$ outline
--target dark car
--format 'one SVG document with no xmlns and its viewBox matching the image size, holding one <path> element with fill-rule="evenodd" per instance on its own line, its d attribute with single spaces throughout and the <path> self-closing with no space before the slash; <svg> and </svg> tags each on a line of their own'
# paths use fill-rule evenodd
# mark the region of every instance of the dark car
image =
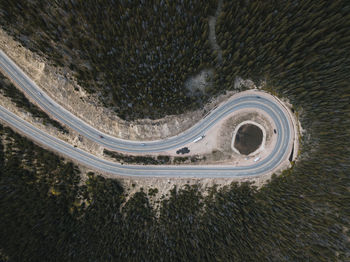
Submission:
<svg viewBox="0 0 350 262">
<path fill-rule="evenodd" d="M 105 138 L 101 135 L 99 135 L 100 138 Z"/>
<path fill-rule="evenodd" d="M 185 147 L 183 148 L 182 148 L 176 151 L 177 154 L 185 154 L 190 152 L 191 151 L 187 148 L 189 147 Z"/>
</svg>

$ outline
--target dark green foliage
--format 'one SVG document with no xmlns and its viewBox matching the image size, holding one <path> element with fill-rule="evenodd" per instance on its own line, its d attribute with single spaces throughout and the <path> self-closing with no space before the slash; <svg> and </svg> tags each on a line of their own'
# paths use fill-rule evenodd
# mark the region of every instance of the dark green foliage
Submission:
<svg viewBox="0 0 350 262">
<path fill-rule="evenodd" d="M 155 214 L 148 201 L 148 199 L 145 193 L 141 191 L 134 194 L 130 200 L 125 205 L 122 211 L 124 216 L 125 222 L 123 230 L 123 245 L 120 246 L 120 250 L 117 256 L 121 261 L 129 261 L 134 259 L 141 261 L 153 261 L 158 259 L 151 259 L 151 257 L 158 257 L 158 255 L 153 252 L 152 244 L 157 236 L 156 234 L 157 226 L 155 218 Z M 140 249 L 143 252 L 138 253 Z"/>
<path fill-rule="evenodd" d="M 349 2 L 338 0 L 331 3 L 327 1 L 303 1 L 299 2 L 285 1 L 225 1 L 223 8 L 223 12 L 219 17 L 217 26 L 218 40 L 223 49 L 224 57 L 223 67 L 218 67 L 219 73 L 217 74 L 223 83 L 222 89 L 228 89 L 232 88 L 234 80 L 237 75 L 254 79 L 258 82 L 262 80 L 267 80 L 267 89 L 287 97 L 296 107 L 301 106 L 305 111 L 308 119 L 303 122 L 304 126 L 314 128 L 311 124 L 317 122 L 320 118 L 324 123 L 327 119 L 327 125 L 332 126 L 328 121 L 338 121 L 337 108 L 345 109 L 349 103 L 349 97 L 347 97 L 350 87 L 348 72 L 350 61 L 348 54 L 350 50 L 349 40 L 350 36 L 350 22 Z M 314 125 L 318 129 L 324 127 Z M 342 124 L 348 125 L 348 122 Z M 342 126 L 335 124 L 333 126 Z"/>
<path fill-rule="evenodd" d="M 11 257 L 11 261 L 31 261 L 47 260 L 50 254 L 57 256 L 58 252 L 62 252 L 62 259 L 66 258 L 63 250 L 68 237 L 72 237 L 72 231 L 77 224 L 73 214 L 77 212 L 73 206 L 73 201 L 79 197 L 78 185 L 79 181 L 78 170 L 70 163 L 65 163 L 58 157 L 52 153 L 35 146 L 32 142 L 14 133 L 10 129 L 1 127 L 1 136 L 11 138 L 6 140 L 6 151 L 1 143 L 1 155 L 5 154 L 5 159 L 1 159 L 0 199 L 1 219 L 1 248 Z M 57 194 L 50 193 L 53 188 Z M 72 208 L 72 212 L 68 211 Z"/>
<path fill-rule="evenodd" d="M 10 261 L 142 261 L 214 261 L 230 261 L 234 259 L 240 261 L 346 261 L 349 257 L 350 248 L 347 230 L 350 226 L 349 191 L 350 178 L 348 172 L 327 172 L 314 167 L 307 174 L 295 170 L 286 172 L 259 191 L 245 183 L 241 185 L 235 184 L 221 189 L 211 188 L 206 197 L 199 193 L 198 186 L 187 186 L 182 190 L 172 189 L 169 198 L 162 201 L 157 219 L 149 203 L 146 195 L 142 190 L 134 195 L 125 204 L 125 195 L 122 188 L 116 180 L 106 179 L 88 172 L 86 182 L 82 182 L 78 170 L 70 163 L 66 163 L 60 158 L 0 125 L 0 134 L 4 141 L 0 145 L 0 198 L 1 220 L 0 229 L 1 235 L 0 244 L 3 257 L 9 256 Z"/>
<path fill-rule="evenodd" d="M 154 156 L 147 155 L 143 156 L 125 155 L 117 152 L 111 151 L 104 149 L 104 154 L 114 159 L 118 162 L 121 163 L 132 164 L 153 165 L 167 165 L 171 164 L 188 163 L 193 163 L 198 162 L 204 159 L 205 161 L 205 157 L 201 158 L 197 155 L 189 157 L 173 157 L 165 155 L 160 155 L 156 157 Z"/>
<path fill-rule="evenodd" d="M 154 196 L 159 192 L 157 188 L 152 189 L 154 188 L 150 188 L 148 194 L 150 196 Z"/>
<path fill-rule="evenodd" d="M 27 47 L 46 56 L 55 64 L 71 68 L 82 86 L 89 92 L 102 92 L 101 99 L 107 105 L 112 105 L 121 118 L 142 118 L 146 117 L 157 118 L 170 114 L 176 114 L 198 107 L 198 97 L 188 97 L 183 86 L 185 79 L 210 65 L 212 59 L 208 38 L 208 16 L 214 13 L 217 0 L 203 1 L 198 0 L 184 1 L 161 1 L 155 0 L 141 1 L 113 1 L 105 0 L 96 2 L 92 1 L 22 1 L 2 0 L 0 7 L 2 13 L 1 26 Z"/>
<path fill-rule="evenodd" d="M 177 164 L 185 162 L 190 158 L 188 157 L 174 157 L 174 163 Z"/>
<path fill-rule="evenodd" d="M 69 131 L 63 126 L 60 123 L 53 119 L 38 107 L 30 102 L 24 95 L 21 91 L 17 89 L 14 85 L 10 83 L 2 73 L 0 73 L 0 92 L 2 92 L 4 96 L 8 97 L 12 100 L 11 101 L 15 103 L 17 107 L 21 108 L 27 111 L 33 115 L 33 117 L 39 118 L 42 119 L 43 123 L 45 124 L 49 124 L 53 126 L 59 130 L 64 133 L 68 133 Z"/>
<path fill-rule="evenodd" d="M 111 151 L 104 149 L 104 154 L 113 158 L 117 161 L 121 163 L 136 164 L 152 165 L 169 164 L 171 163 L 170 158 L 169 156 L 159 156 L 155 157 L 151 156 L 141 156 L 125 155 L 117 152 Z"/>
<path fill-rule="evenodd" d="M 1 126 L 2 138 L 0 158 L 1 251 L 13 261 L 112 261 L 341 261 L 350 261 L 350 151 L 350 86 L 348 73 L 350 68 L 349 20 L 350 6 L 349 1 L 224 1 L 223 12 L 217 23 L 218 40 L 223 50 L 223 66 L 217 66 L 217 89 L 231 88 L 236 75 L 267 81 L 267 89 L 289 98 L 301 115 L 302 126 L 307 130 L 303 137 L 301 159 L 291 168 L 258 191 L 248 184 L 234 185 L 221 189 L 212 188 L 205 197 L 198 192 L 198 188 L 189 186 L 182 190 L 172 189 L 169 199 L 162 200 L 158 218 L 150 207 L 146 193 L 141 191 L 125 203 L 123 190 L 117 182 L 90 174 L 89 182 L 80 184 L 74 167 Z M 52 188 L 62 193 L 56 196 L 49 192 Z"/>
<path fill-rule="evenodd" d="M 200 261 L 200 246 L 204 244 L 200 241 L 198 234 L 201 228 L 200 218 L 202 211 L 203 204 L 201 201 L 202 197 L 198 190 L 197 186 L 187 186 L 186 188 L 178 191 L 174 188 L 171 192 L 169 200 L 163 200 L 159 219 L 161 230 L 159 233 L 161 238 L 160 245 L 164 246 L 162 255 L 165 261 L 173 260 L 180 257 L 182 261 L 193 261 L 197 260 Z"/>
<path fill-rule="evenodd" d="M 170 156 L 159 155 L 158 157 L 157 155 L 157 160 L 161 162 L 161 164 L 166 164 L 170 163 Z"/>
</svg>

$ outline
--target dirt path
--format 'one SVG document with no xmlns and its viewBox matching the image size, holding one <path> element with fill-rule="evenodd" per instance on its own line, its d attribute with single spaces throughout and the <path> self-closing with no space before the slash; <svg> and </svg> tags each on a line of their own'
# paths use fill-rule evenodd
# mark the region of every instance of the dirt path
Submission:
<svg viewBox="0 0 350 262">
<path fill-rule="evenodd" d="M 215 13 L 215 16 L 211 16 L 209 19 L 209 41 L 212 47 L 217 53 L 218 62 L 221 63 L 222 61 L 222 50 L 220 46 L 218 45 L 216 37 L 216 33 L 215 28 L 217 19 L 220 14 L 222 10 L 223 0 L 219 0 L 217 9 Z"/>
</svg>

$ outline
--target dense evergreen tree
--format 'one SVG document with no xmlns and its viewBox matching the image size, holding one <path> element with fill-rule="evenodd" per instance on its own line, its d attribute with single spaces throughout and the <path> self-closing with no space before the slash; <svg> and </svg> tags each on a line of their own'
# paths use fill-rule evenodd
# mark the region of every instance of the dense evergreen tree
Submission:
<svg viewBox="0 0 350 262">
<path fill-rule="evenodd" d="M 159 213 L 150 206 L 147 195 L 142 191 L 135 194 L 125 203 L 126 193 L 116 180 L 102 178 L 91 173 L 82 176 L 74 165 L 43 149 L 15 133 L 11 129 L 0 126 L 0 134 L 4 141 L 0 145 L 0 181 L 1 235 L 0 244 L 3 258 L 9 257 L 11 261 L 103 261 L 107 260 L 124 261 L 167 261 L 210 260 L 225 261 L 234 259 L 240 261 L 299 261 L 346 261 L 349 257 L 350 246 L 348 241 L 350 221 L 350 211 L 348 203 L 350 196 L 348 189 L 350 181 L 349 173 L 339 171 L 329 172 L 304 162 L 274 179 L 259 191 L 247 183 L 241 185 L 235 184 L 219 189 L 212 187 L 205 196 L 200 193 L 197 186 L 188 186 L 180 190 L 175 188 L 170 192 L 170 196 L 161 202 Z"/>
<path fill-rule="evenodd" d="M 62 124 L 57 121 L 53 119 L 43 111 L 37 106 L 30 102 L 21 91 L 17 89 L 14 85 L 10 83 L 8 79 L 0 72 L 0 93 L 4 95 L 6 97 L 10 97 L 11 101 L 15 103 L 17 107 L 25 110 L 32 114 L 33 117 L 39 119 L 37 120 L 41 120 L 44 124 L 49 124 L 53 126 L 59 130 L 64 133 L 68 133 L 69 132 L 67 128 L 65 128 Z"/>
<path fill-rule="evenodd" d="M 170 114 L 180 113 L 187 109 L 198 107 L 198 97 L 191 97 L 183 86 L 186 79 L 200 70 L 209 66 L 213 60 L 208 39 L 208 18 L 215 13 L 216 1 L 185 0 L 167 1 L 152 0 L 114 1 L 105 0 L 96 2 L 92 1 L 21 1 L 1 0 L 0 4 L 1 16 L 0 25 L 28 48 L 46 57 L 54 64 L 72 69 L 81 85 L 90 93 L 95 92 L 101 93 L 100 98 L 105 105 L 112 106 L 120 117 L 127 119 L 148 117 L 157 118 Z"/>
<path fill-rule="evenodd" d="M 225 1 L 216 28 L 218 41 L 223 51 L 223 61 L 215 67 L 216 85 L 210 92 L 215 94 L 232 87 L 236 76 L 253 78 L 256 82 L 266 80 L 266 90 L 290 99 L 299 115 L 304 129 L 300 159 L 291 169 L 274 178 L 260 190 L 248 184 L 236 184 L 220 189 L 213 187 L 205 194 L 200 193 L 197 187 L 174 188 L 156 211 L 151 207 L 146 192 L 138 192 L 127 202 L 124 190 L 117 181 L 90 174 L 80 174 L 76 167 L 0 125 L 0 162 L 1 258 L 13 261 L 170 261 L 348 261 L 350 257 L 350 117 L 350 87 L 349 78 L 350 58 L 349 25 L 350 5 L 348 1 L 271 1 L 237 1 Z M 74 61 L 88 61 L 94 72 L 105 72 L 108 64 L 100 64 L 99 52 L 106 53 L 104 42 L 111 35 L 107 31 L 98 38 L 85 32 L 96 25 L 95 33 L 103 27 L 110 31 L 114 28 L 94 23 L 106 11 L 106 24 L 114 20 L 109 14 L 120 10 L 92 9 L 86 1 L 63 1 L 61 9 L 40 1 L 21 3 L 14 1 L 0 1 L 3 15 L 2 24 L 13 30 L 17 25 L 22 35 L 33 36 L 21 39 L 35 50 L 39 50 L 33 29 L 48 27 L 49 37 L 67 38 L 67 57 L 74 57 Z M 66 17 L 72 25 L 91 20 L 78 26 L 77 38 L 72 37 L 66 28 L 57 26 L 53 13 L 70 9 Z M 79 75 L 96 80 L 103 80 L 82 67 L 83 63 L 73 68 Z M 32 24 L 25 26 L 18 16 L 34 17 L 34 11 L 45 10 L 45 15 L 37 15 Z M 46 45 L 52 54 L 43 49 L 52 60 L 65 63 L 54 46 Z M 196 62 L 186 64 L 186 72 L 197 71 Z M 170 13 L 178 8 L 170 1 L 160 1 L 169 6 Z M 205 18 L 211 11 L 206 7 L 198 14 Z M 164 34 L 162 42 L 173 41 L 171 35 Z M 120 12 L 140 12 L 130 6 L 128 10 L 122 8 Z M 118 1 L 121 7 L 129 5 L 130 1 Z M 85 51 L 73 51 L 79 50 L 81 46 L 90 46 Z M 177 17 L 169 13 L 167 22 Z M 125 47 L 132 38 L 125 37 Z M 182 1 L 195 5 L 196 1 Z M 134 80 L 133 72 L 126 71 Z M 91 17 L 91 9 L 97 15 Z"/>
</svg>

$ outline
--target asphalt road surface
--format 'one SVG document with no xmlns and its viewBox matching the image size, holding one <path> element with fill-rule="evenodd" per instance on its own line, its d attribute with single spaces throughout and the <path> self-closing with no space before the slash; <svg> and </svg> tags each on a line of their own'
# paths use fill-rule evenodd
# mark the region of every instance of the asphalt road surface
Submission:
<svg viewBox="0 0 350 262">
<path fill-rule="evenodd" d="M 275 147 L 267 157 L 252 165 L 239 167 L 229 166 L 188 166 L 169 166 L 123 165 L 105 160 L 77 148 L 40 130 L 4 108 L 0 106 L 0 119 L 37 142 L 85 165 L 104 172 L 126 176 L 169 177 L 240 177 L 257 176 L 268 173 L 275 169 L 284 161 L 289 158 L 292 146 L 290 142 L 294 133 L 292 123 L 287 112 L 278 101 L 271 96 L 257 92 L 241 96 L 220 106 L 191 128 L 180 134 L 163 140 L 149 141 L 130 141 L 116 138 L 108 135 L 92 127 L 63 108 L 47 95 L 9 58 L 0 50 L 0 66 L 2 71 L 26 93 L 44 110 L 56 119 L 70 127 L 82 135 L 109 149 L 126 153 L 144 153 L 159 152 L 167 150 L 177 150 L 205 133 L 224 117 L 238 110 L 246 108 L 255 108 L 265 111 L 275 123 L 277 131 L 277 139 Z"/>
</svg>

